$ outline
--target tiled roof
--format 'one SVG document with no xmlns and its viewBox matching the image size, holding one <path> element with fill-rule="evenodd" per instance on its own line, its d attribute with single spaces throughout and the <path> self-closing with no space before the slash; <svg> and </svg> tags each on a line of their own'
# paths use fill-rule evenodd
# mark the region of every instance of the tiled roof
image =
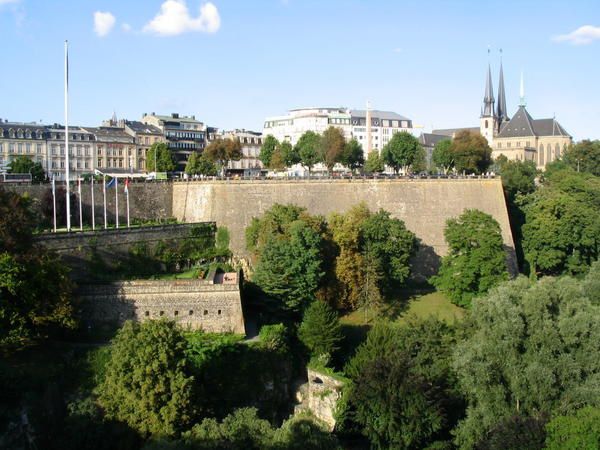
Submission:
<svg viewBox="0 0 600 450">
<path fill-rule="evenodd" d="M 520 106 L 515 114 L 510 121 L 505 124 L 501 129 L 497 137 L 502 138 L 537 136 L 570 136 L 562 126 L 554 119 L 542 119 L 534 120 L 527 111 L 524 106 Z"/>
</svg>

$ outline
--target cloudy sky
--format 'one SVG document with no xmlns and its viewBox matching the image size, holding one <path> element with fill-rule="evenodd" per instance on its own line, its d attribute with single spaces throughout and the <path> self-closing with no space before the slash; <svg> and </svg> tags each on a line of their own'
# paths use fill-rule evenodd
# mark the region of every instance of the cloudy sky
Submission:
<svg viewBox="0 0 600 450">
<path fill-rule="evenodd" d="M 488 58 L 492 65 L 495 93 L 502 47 L 509 111 L 518 105 L 520 72 L 524 73 L 528 109 L 535 118 L 556 117 L 576 139 L 600 137 L 600 2 L 596 0 L 413 1 L 399 0 L 153 0 L 0 0 L 0 38 L 2 53 L 0 73 L 0 117 L 15 121 L 63 122 L 63 41 L 70 40 L 71 123 L 93 126 L 116 111 L 117 116 L 136 120 L 145 112 L 193 114 L 211 126 L 261 129 L 265 116 L 281 114 L 291 108 L 316 105 L 362 108 L 368 98 L 374 108 L 392 110 L 407 116 L 426 129 L 478 125 Z"/>
</svg>

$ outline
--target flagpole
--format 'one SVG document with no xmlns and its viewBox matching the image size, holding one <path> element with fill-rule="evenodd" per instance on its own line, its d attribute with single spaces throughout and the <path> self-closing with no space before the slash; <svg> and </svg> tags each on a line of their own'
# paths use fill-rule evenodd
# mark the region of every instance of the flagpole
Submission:
<svg viewBox="0 0 600 450">
<path fill-rule="evenodd" d="M 92 216 L 92 230 L 95 230 L 95 209 L 94 190 L 94 180 L 95 174 L 93 174 L 91 178 L 91 196 Z"/>
<path fill-rule="evenodd" d="M 57 232 L 56 215 L 56 195 L 55 182 L 55 178 L 53 174 L 52 179 L 52 186 L 53 206 L 53 228 L 55 234 Z"/>
<path fill-rule="evenodd" d="M 107 229 L 107 212 L 106 193 L 106 174 L 103 174 L 103 199 L 104 225 L 104 229 Z"/>
<path fill-rule="evenodd" d="M 116 227 L 118 230 L 119 226 L 119 222 L 118 199 L 118 179 L 115 175 L 115 195 L 116 215 Z"/>
<path fill-rule="evenodd" d="M 80 231 L 83 231 L 82 209 L 82 200 L 81 183 L 81 179 L 82 178 L 78 177 L 78 187 L 79 207 L 79 217 L 80 227 Z"/>
<path fill-rule="evenodd" d="M 130 228 L 130 220 L 129 201 L 129 181 L 128 178 L 125 182 L 126 203 L 127 205 L 127 227 Z"/>
<path fill-rule="evenodd" d="M 67 231 L 71 231 L 71 222 L 70 199 L 70 183 L 69 185 L 70 178 L 69 139 L 68 132 L 69 134 L 68 119 L 68 41 L 65 39 L 65 68 L 64 91 L 65 113 L 65 139 L 66 161 L 66 170 L 65 174 L 66 184 L 66 213 Z"/>
</svg>

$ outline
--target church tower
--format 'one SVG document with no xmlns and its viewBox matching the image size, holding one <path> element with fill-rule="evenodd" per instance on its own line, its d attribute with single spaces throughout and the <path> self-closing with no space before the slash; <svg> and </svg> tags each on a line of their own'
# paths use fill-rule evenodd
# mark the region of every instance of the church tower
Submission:
<svg viewBox="0 0 600 450">
<path fill-rule="evenodd" d="M 494 106 L 495 102 L 493 91 L 491 68 L 488 63 L 488 67 L 482 113 L 480 120 L 480 132 L 487 140 L 491 148 L 494 137 L 497 131 L 496 114 Z"/>
<path fill-rule="evenodd" d="M 501 61 L 499 78 L 498 99 L 496 113 L 496 123 L 495 134 L 499 133 L 504 123 L 510 121 L 507 113 L 506 100 L 503 71 L 502 61 Z"/>
</svg>

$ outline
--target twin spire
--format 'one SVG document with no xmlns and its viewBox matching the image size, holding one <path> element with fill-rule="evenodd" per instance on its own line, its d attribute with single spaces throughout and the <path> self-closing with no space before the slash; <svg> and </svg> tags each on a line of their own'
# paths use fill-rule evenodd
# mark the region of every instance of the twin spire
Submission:
<svg viewBox="0 0 600 450">
<path fill-rule="evenodd" d="M 495 101 L 493 91 L 491 69 L 490 63 L 488 67 L 483 105 L 482 117 L 492 117 L 498 119 L 498 123 L 500 124 L 509 119 L 507 113 L 505 89 L 502 61 L 501 61 L 499 78 L 498 101 L 495 109 L 494 107 Z"/>
</svg>

